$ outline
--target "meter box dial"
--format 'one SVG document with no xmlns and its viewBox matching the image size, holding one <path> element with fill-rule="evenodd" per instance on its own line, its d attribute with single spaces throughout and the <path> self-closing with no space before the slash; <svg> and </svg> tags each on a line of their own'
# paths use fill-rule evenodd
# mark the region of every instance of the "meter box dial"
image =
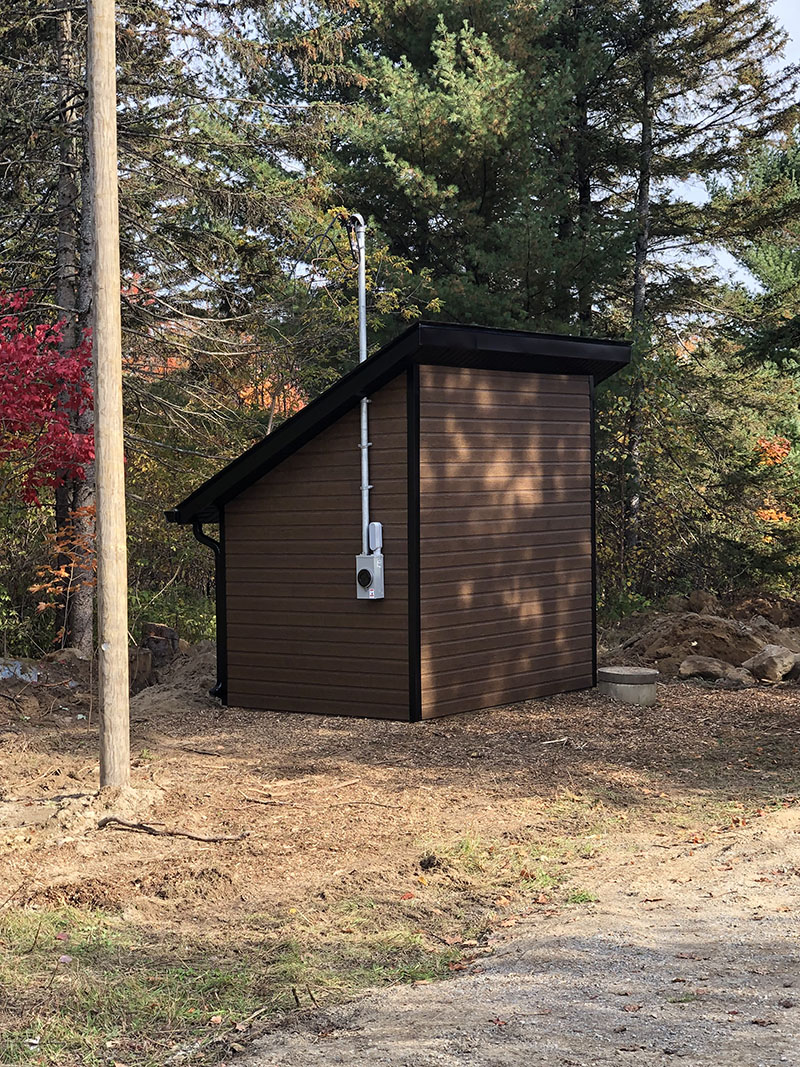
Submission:
<svg viewBox="0 0 800 1067">
<path fill-rule="evenodd" d="M 356 591 L 358 599 L 377 600 L 384 598 L 384 556 L 378 553 L 363 555 L 357 555 L 355 559 Z"/>
</svg>

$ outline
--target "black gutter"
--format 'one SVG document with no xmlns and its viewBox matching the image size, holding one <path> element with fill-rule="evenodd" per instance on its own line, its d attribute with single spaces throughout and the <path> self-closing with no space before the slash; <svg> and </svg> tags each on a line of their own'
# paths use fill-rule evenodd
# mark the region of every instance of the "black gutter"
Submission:
<svg viewBox="0 0 800 1067">
<path fill-rule="evenodd" d="M 220 542 L 203 532 L 201 521 L 195 519 L 192 523 L 192 531 L 197 541 L 213 551 L 215 564 L 215 599 L 217 666 L 217 680 L 209 695 L 219 698 L 223 704 L 227 704 L 227 643 L 226 620 L 225 571 L 224 542 L 224 513 L 220 513 Z"/>
</svg>

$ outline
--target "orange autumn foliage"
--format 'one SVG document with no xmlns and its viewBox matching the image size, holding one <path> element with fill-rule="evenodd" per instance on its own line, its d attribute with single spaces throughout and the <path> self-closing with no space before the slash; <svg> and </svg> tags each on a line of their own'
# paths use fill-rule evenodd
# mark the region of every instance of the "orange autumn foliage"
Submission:
<svg viewBox="0 0 800 1067">
<path fill-rule="evenodd" d="M 774 507 L 766 506 L 755 510 L 754 514 L 760 520 L 765 522 L 776 523 L 780 522 L 784 523 L 788 523 L 792 521 L 791 517 L 784 511 Z"/>
<path fill-rule="evenodd" d="M 779 465 L 785 461 L 791 450 L 791 442 L 783 436 L 777 436 L 772 438 L 759 437 L 757 441 L 757 449 L 759 453 L 759 462 L 766 466 L 774 466 Z"/>
</svg>

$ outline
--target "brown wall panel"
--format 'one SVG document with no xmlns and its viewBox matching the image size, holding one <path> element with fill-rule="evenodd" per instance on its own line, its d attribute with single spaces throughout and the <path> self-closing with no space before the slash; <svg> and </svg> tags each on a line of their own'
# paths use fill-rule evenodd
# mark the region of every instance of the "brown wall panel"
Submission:
<svg viewBox="0 0 800 1067">
<path fill-rule="evenodd" d="M 382 602 L 355 599 L 355 556 L 361 546 L 359 410 L 352 411 L 325 430 L 226 506 L 225 525 L 227 612 L 228 704 L 248 708 L 403 719 L 409 718 L 406 417 L 406 377 L 402 375 L 373 395 L 370 407 L 370 441 L 371 518 L 383 522 L 386 565 L 386 597 Z"/>
<path fill-rule="evenodd" d="M 591 444 L 591 400 L 589 378 L 425 366 L 420 368 L 420 642 L 423 719 L 592 685 L 593 667 Z"/>
</svg>

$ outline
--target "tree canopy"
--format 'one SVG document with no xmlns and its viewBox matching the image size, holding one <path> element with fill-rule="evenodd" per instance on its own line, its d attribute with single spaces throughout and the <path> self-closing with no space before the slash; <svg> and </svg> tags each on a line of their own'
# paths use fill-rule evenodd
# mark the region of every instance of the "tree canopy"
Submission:
<svg viewBox="0 0 800 1067">
<path fill-rule="evenodd" d="M 355 361 L 355 276 L 341 215 L 357 209 L 369 218 L 369 315 L 373 347 L 418 316 L 634 340 L 634 365 L 601 392 L 598 429 L 601 591 L 607 607 L 657 597 L 689 581 L 714 587 L 794 581 L 798 347 L 797 72 L 782 55 L 786 37 L 766 0 L 525 0 L 466 4 L 458 0 L 321 0 L 302 6 L 259 0 L 192 5 L 180 0 L 137 0 L 120 11 L 118 27 L 120 183 L 126 430 L 133 597 L 174 596 L 184 612 L 209 591 L 210 564 L 199 547 L 160 526 L 162 508 L 300 407 Z M 35 476 L 18 464 L 3 502 L 0 582 L 32 642 L 46 646 L 48 621 L 33 615 L 35 575 L 52 552 L 45 532 L 55 526 L 61 547 L 84 573 L 75 604 L 63 596 L 61 639 L 91 644 L 91 453 L 91 411 L 87 356 L 92 265 L 86 122 L 85 0 L 23 1 L 0 24 L 0 128 L 5 177 L 0 197 L 0 290 L 32 293 L 4 341 L 6 353 L 37 336 L 50 356 L 50 409 L 48 474 Z M 0 447 L 7 460 L 20 440 L 6 417 Z M 721 249 L 741 264 L 732 279 L 718 266 Z"/>
</svg>

